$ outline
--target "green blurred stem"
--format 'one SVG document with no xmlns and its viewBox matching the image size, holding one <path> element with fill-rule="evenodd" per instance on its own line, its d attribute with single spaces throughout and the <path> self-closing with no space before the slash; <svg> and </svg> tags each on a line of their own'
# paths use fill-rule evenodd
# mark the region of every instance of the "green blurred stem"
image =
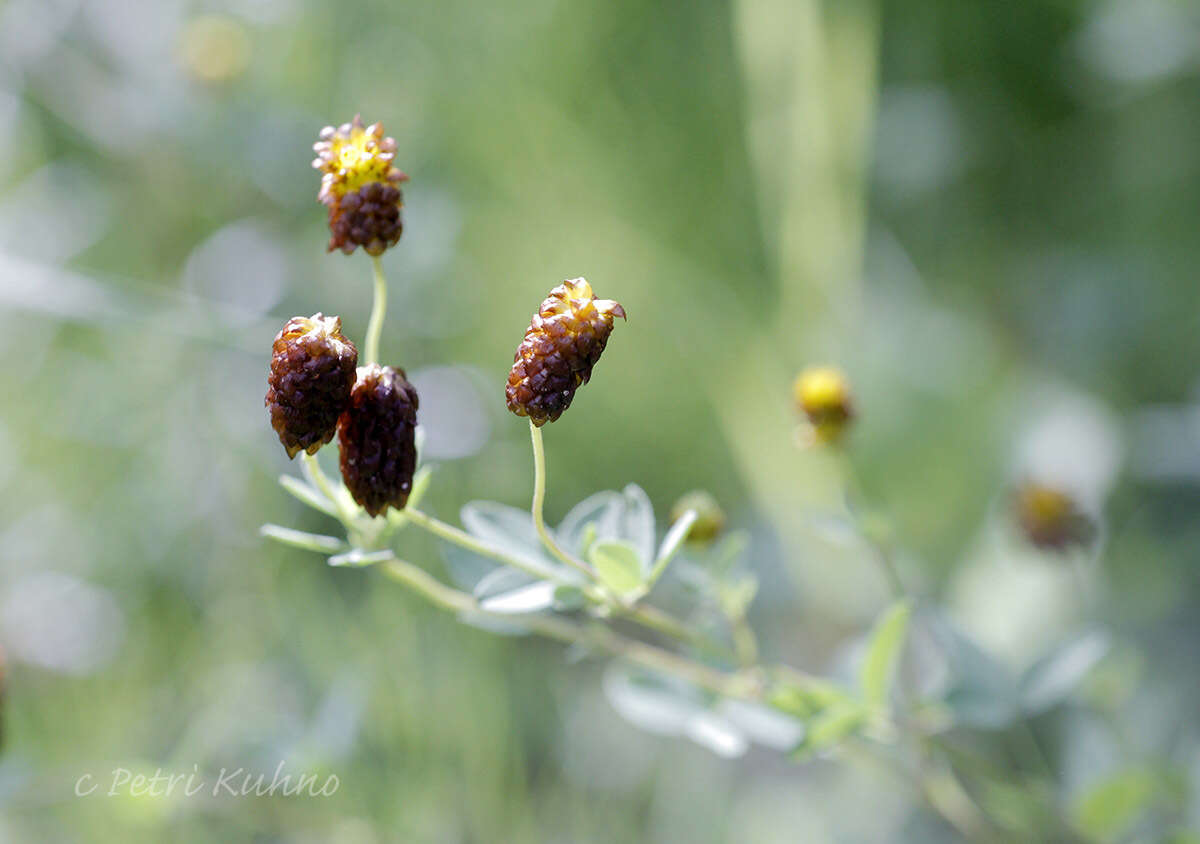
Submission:
<svg viewBox="0 0 1200 844">
<path fill-rule="evenodd" d="M 599 625 L 584 625 L 555 616 L 531 614 L 520 617 L 520 624 L 541 635 L 565 643 L 579 643 L 621 658 L 647 669 L 677 677 L 719 695 L 754 700 L 759 697 L 755 686 L 737 674 L 726 673 L 657 647 L 625 637 Z M 406 586 L 440 608 L 453 612 L 478 614 L 513 621 L 513 616 L 484 611 L 474 597 L 445 585 L 417 566 L 397 558 L 379 564 L 387 576 Z"/>
<path fill-rule="evenodd" d="M 898 570 L 891 548 L 877 538 L 871 530 L 865 529 L 860 511 L 865 509 L 866 497 L 857 472 L 850 458 L 844 451 L 839 451 L 839 458 L 848 500 L 848 506 L 858 525 L 858 532 L 870 547 L 894 597 L 898 599 L 909 596 Z"/>
<path fill-rule="evenodd" d="M 546 490 L 546 476 L 545 453 L 541 429 L 530 419 L 531 440 L 534 458 L 534 489 L 531 510 L 534 523 L 538 533 L 544 545 L 553 555 L 566 564 L 582 572 L 591 580 L 595 580 L 596 574 L 588 564 L 574 557 L 561 548 L 550 534 L 546 527 L 543 510 Z"/>
<path fill-rule="evenodd" d="M 380 256 L 372 256 L 374 283 L 374 297 L 364 345 L 365 365 L 375 364 L 379 362 L 379 342 L 387 308 L 387 283 Z"/>
</svg>

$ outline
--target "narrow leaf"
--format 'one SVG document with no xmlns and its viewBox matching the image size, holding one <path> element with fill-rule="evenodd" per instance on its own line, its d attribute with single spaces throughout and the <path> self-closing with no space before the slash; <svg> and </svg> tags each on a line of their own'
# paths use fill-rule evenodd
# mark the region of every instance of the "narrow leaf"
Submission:
<svg viewBox="0 0 1200 844">
<path fill-rule="evenodd" d="M 363 567 L 393 559 L 393 553 L 387 550 L 375 551 L 366 551 L 357 547 L 345 553 L 328 558 L 328 565 L 336 567 Z"/>
<path fill-rule="evenodd" d="M 280 475 L 279 482 L 283 489 L 305 505 L 335 518 L 340 518 L 335 504 L 304 481 L 289 475 Z"/>
<path fill-rule="evenodd" d="M 1110 640 L 1103 632 L 1092 632 L 1069 642 L 1057 648 L 1030 667 L 1020 679 L 1021 704 L 1027 714 L 1036 714 L 1051 708 L 1069 696 L 1105 656 L 1110 649 Z"/>
<path fill-rule="evenodd" d="M 860 673 L 860 683 L 866 702 L 874 706 L 887 705 L 891 687 L 907 632 L 912 606 L 904 599 L 887 608 L 877 622 L 870 637 Z"/>
<path fill-rule="evenodd" d="M 673 558 L 680 548 L 690 529 L 698 517 L 697 510 L 687 510 L 671 527 L 660 546 L 652 571 L 647 582 L 652 585 L 660 578 Z"/>
<path fill-rule="evenodd" d="M 326 554 L 339 552 L 346 548 L 345 542 L 335 537 L 309 533 L 273 524 L 263 524 L 260 529 L 260 535 L 285 545 L 302 549 Z"/>
</svg>

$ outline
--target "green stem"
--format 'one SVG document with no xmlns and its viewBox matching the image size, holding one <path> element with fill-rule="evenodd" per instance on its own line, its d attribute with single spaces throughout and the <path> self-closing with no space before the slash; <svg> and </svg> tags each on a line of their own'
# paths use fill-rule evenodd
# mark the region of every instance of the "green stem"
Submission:
<svg viewBox="0 0 1200 844">
<path fill-rule="evenodd" d="M 590 579 L 595 579 L 595 573 L 589 565 L 569 554 L 559 546 L 546 528 L 543 510 L 546 488 L 546 478 L 545 455 L 541 430 L 531 419 L 530 424 L 531 439 L 534 458 L 534 489 L 531 510 L 534 523 L 538 533 L 544 545 L 553 555 L 566 564 L 582 572 Z"/>
<path fill-rule="evenodd" d="M 907 597 L 908 592 L 900 575 L 890 548 L 876 538 L 870 531 L 863 528 L 862 519 L 859 510 L 865 507 L 865 494 L 857 473 L 848 455 L 843 452 L 839 456 L 850 512 L 858 524 L 858 532 L 870 547 L 894 597 L 898 599 Z"/>
<path fill-rule="evenodd" d="M 564 643 L 580 643 L 654 671 L 678 677 L 716 694 L 755 701 L 758 696 L 755 686 L 736 674 L 726 673 L 657 647 L 622 636 L 601 626 L 585 626 L 556 616 L 532 614 L 520 617 L 520 624 L 539 634 Z M 394 558 L 381 564 L 382 570 L 391 578 L 405 585 L 438 607 L 452 612 L 480 614 L 512 621 L 512 616 L 488 612 L 470 595 L 442 584 L 422 569 L 404 560 Z"/>
<path fill-rule="evenodd" d="M 387 284 L 380 256 L 372 256 L 374 281 L 374 297 L 364 345 L 365 365 L 375 364 L 379 363 L 379 342 L 387 308 Z"/>
</svg>

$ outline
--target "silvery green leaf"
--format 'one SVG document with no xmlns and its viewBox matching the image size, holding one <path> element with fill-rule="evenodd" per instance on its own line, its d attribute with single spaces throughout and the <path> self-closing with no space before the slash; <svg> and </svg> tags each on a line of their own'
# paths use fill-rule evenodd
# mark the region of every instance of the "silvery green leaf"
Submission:
<svg viewBox="0 0 1200 844">
<path fill-rule="evenodd" d="M 307 483 L 293 476 L 287 475 L 281 475 L 278 480 L 282 488 L 302 503 L 310 507 L 335 518 L 340 518 L 335 504 Z"/>
<path fill-rule="evenodd" d="M 700 711 L 685 725 L 685 736 L 723 758 L 735 758 L 744 754 L 750 745 L 747 738 L 734 724 L 710 711 Z"/>
<path fill-rule="evenodd" d="M 544 550 L 529 512 L 490 501 L 475 501 L 463 506 L 460 518 L 467 531 L 477 538 L 508 555 L 519 559 L 549 578 L 578 580 L 578 574 L 550 559 Z"/>
<path fill-rule="evenodd" d="M 339 552 L 347 547 L 345 542 L 338 538 L 330 536 L 313 534 L 273 524 L 263 524 L 260 529 L 260 535 L 285 545 L 326 554 Z"/>
<path fill-rule="evenodd" d="M 548 581 L 538 581 L 501 594 L 495 595 L 480 602 L 480 608 L 490 613 L 515 614 L 538 612 L 551 608 L 555 602 L 555 585 Z"/>
<path fill-rule="evenodd" d="M 471 591 L 475 589 L 482 579 L 492 572 L 504 568 L 501 564 L 490 558 L 481 556 L 451 543 L 441 543 L 441 548 L 450 578 L 459 588 Z"/>
<path fill-rule="evenodd" d="M 1131 767 L 1100 780 L 1087 789 L 1075 800 L 1070 812 L 1076 827 L 1088 836 L 1088 840 L 1103 841 L 1121 841 L 1140 816 L 1161 799 L 1164 792 L 1163 778 L 1150 767 Z"/>
<path fill-rule="evenodd" d="M 794 749 L 804 737 L 805 727 L 801 721 L 769 707 L 738 700 L 727 699 L 721 702 L 715 710 L 718 714 L 738 728 L 754 743 L 780 751 L 789 751 Z"/>
<path fill-rule="evenodd" d="M 619 502 L 621 496 L 614 491 L 600 491 L 588 497 L 573 507 L 559 525 L 555 532 L 559 541 L 571 552 L 581 554 L 586 552 L 584 539 L 590 524 L 593 541 L 597 537 L 595 533 L 605 511 Z"/>
<path fill-rule="evenodd" d="M 950 674 L 949 685 L 943 701 L 951 708 L 956 724 L 987 729 L 1002 728 L 1013 722 L 1019 712 L 1017 688 L 1015 682 L 1006 668 L 967 637 L 944 613 L 928 610 L 920 614 L 921 623 L 946 659 Z"/>
<path fill-rule="evenodd" d="M 599 579 L 604 585 L 618 595 L 625 596 L 638 592 L 644 585 L 640 560 L 637 552 L 632 545 L 626 542 L 610 540 L 601 540 L 592 545 L 589 555 L 589 560 L 594 568 Z"/>
<path fill-rule="evenodd" d="M 703 711 L 702 700 L 695 690 L 681 684 L 673 684 L 643 675 L 634 675 L 622 666 L 613 663 L 605 673 L 603 687 L 609 702 L 620 715 L 639 728 L 661 735 L 682 735 L 687 724 L 698 712 Z"/>
<path fill-rule="evenodd" d="M 891 688 L 907 633 L 912 605 L 906 600 L 900 600 L 888 607 L 879 617 L 869 638 L 859 675 L 859 681 L 865 701 L 874 706 L 883 706 L 888 702 Z"/>
<path fill-rule="evenodd" d="M 472 593 L 476 599 L 481 600 L 526 586 L 535 581 L 530 575 L 522 571 L 502 566 L 498 566 L 482 577 L 472 589 Z"/>
<path fill-rule="evenodd" d="M 596 541 L 618 540 L 630 543 L 637 551 L 643 573 L 649 572 L 654 557 L 655 543 L 655 522 L 652 506 L 644 491 L 636 485 L 630 484 L 622 492 L 604 491 L 591 495 L 571 510 L 561 524 L 556 534 L 561 542 L 575 552 L 582 553 L 585 533 L 589 524 L 593 526 Z"/>
<path fill-rule="evenodd" d="M 748 744 L 745 736 L 731 721 L 708 708 L 703 697 L 692 687 L 669 678 L 632 673 L 624 667 L 614 663 L 605 674 L 604 689 L 609 702 L 619 714 L 635 726 L 655 734 L 685 737 L 724 757 L 738 756 L 745 752 Z"/>
<path fill-rule="evenodd" d="M 356 548 L 347 552 L 328 558 L 328 564 L 337 567 L 362 567 L 389 560 L 394 558 L 393 552 L 387 550 L 371 551 Z"/>
<path fill-rule="evenodd" d="M 539 611 L 552 607 L 554 600 L 554 584 L 547 581 L 536 581 L 524 572 L 506 568 L 498 568 L 480 580 L 474 590 L 474 595 L 480 603 L 480 608 L 488 612 L 507 614 L 516 614 Z"/>
<path fill-rule="evenodd" d="M 1093 631 L 1060 645 L 1025 671 L 1020 680 L 1020 693 L 1022 709 L 1028 714 L 1037 714 L 1049 709 L 1067 698 L 1108 653 L 1111 643 L 1107 635 L 1098 631 Z"/>
<path fill-rule="evenodd" d="M 655 555 L 656 531 L 656 523 L 652 505 L 647 495 L 641 487 L 635 484 L 628 484 L 622 492 L 622 500 L 623 508 L 620 514 L 619 533 L 617 537 L 631 544 L 636 550 L 641 560 L 644 573 L 648 573 Z"/>
</svg>

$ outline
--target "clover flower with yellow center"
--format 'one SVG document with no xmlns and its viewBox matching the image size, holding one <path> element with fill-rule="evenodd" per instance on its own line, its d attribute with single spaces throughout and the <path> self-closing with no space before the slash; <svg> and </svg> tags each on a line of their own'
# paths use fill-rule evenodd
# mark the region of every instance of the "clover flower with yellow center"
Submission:
<svg viewBox="0 0 1200 844">
<path fill-rule="evenodd" d="M 386 136 L 380 122 L 365 127 L 357 114 L 353 121 L 336 128 L 327 125 L 320 133 L 320 140 L 313 146 L 317 156 L 312 165 L 323 173 L 317 200 L 328 206 L 331 237 L 328 250 L 340 249 L 348 255 L 361 245 L 367 253 L 376 256 L 397 243 L 402 233 L 400 213 L 403 203 L 398 185 L 407 180 L 407 176 L 394 166 L 396 141 Z"/>
<path fill-rule="evenodd" d="M 815 441 L 826 444 L 836 442 L 843 434 L 854 416 L 854 410 L 847 379 L 841 371 L 832 366 L 808 367 L 798 375 L 793 386 L 794 395 L 797 407 L 806 417 Z"/>
</svg>

